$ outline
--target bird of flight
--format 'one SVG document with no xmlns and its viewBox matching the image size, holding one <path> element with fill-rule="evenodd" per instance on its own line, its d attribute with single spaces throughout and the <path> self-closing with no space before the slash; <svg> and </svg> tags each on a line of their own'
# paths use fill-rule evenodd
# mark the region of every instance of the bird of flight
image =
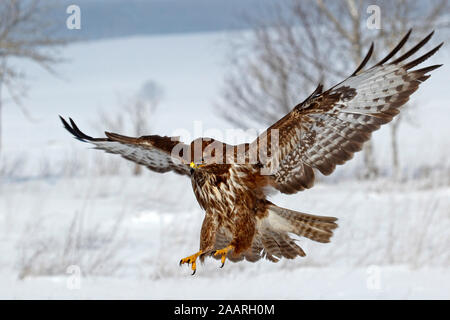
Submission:
<svg viewBox="0 0 450 320">
<path fill-rule="evenodd" d="M 431 39 L 433 32 L 399 57 L 393 58 L 405 44 L 411 33 L 411 29 L 387 56 L 370 68 L 364 69 L 373 51 L 373 43 L 360 65 L 348 78 L 325 91 L 320 83 L 312 94 L 269 128 L 252 142 L 239 145 L 229 145 L 210 138 L 197 138 L 189 144 L 181 143 L 178 138 L 155 135 L 131 137 L 105 132 L 106 137 L 94 138 L 83 133 L 71 118 L 67 121 L 60 117 L 64 126 L 76 139 L 93 144 L 95 148 L 116 154 L 161 173 L 171 171 L 190 178 L 195 196 L 205 215 L 201 229 L 199 251 L 181 260 L 179 264 L 189 264 L 195 274 L 198 259 L 202 262 L 207 255 L 221 260 L 223 266 L 227 258 L 234 262 L 244 260 L 254 262 L 262 258 L 275 262 L 282 258 L 292 259 L 306 254 L 289 234 L 293 234 L 323 243 L 329 242 L 336 225 L 336 218 L 308 214 L 279 207 L 265 198 L 273 189 L 288 195 L 313 187 L 316 170 L 325 175 L 331 174 L 337 166 L 352 158 L 354 153 L 361 150 L 364 143 L 370 139 L 371 133 L 392 120 L 421 84 L 430 77 L 428 73 L 442 65 L 435 65 L 413 69 L 438 51 L 443 43 L 417 58 L 409 59 Z"/>
</svg>

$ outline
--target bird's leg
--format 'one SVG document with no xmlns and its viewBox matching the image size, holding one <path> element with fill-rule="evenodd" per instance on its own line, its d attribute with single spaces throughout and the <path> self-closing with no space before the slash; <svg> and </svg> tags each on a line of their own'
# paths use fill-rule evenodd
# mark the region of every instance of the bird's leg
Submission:
<svg viewBox="0 0 450 320">
<path fill-rule="evenodd" d="M 191 267 L 193 271 L 192 275 L 194 275 L 196 271 L 196 262 L 197 258 L 204 252 L 201 250 L 196 253 L 192 255 L 187 257 L 180 260 L 180 266 L 183 264 L 187 263 L 192 265 Z"/>
<path fill-rule="evenodd" d="M 232 245 L 228 245 L 228 246 L 222 249 L 218 250 L 215 251 L 214 256 L 218 256 L 221 255 L 221 263 L 222 261 L 221 269 L 224 266 L 227 254 L 228 254 L 228 252 L 234 249 L 234 246 Z"/>
<path fill-rule="evenodd" d="M 196 274 L 196 260 L 200 257 L 201 260 L 205 254 L 209 254 L 213 248 L 215 240 L 215 235 L 214 222 L 210 213 L 206 212 L 205 218 L 203 222 L 201 231 L 200 240 L 200 250 L 196 253 L 192 255 L 180 260 L 180 265 L 187 263 L 192 265 L 191 267 L 193 271 L 192 275 Z"/>
</svg>

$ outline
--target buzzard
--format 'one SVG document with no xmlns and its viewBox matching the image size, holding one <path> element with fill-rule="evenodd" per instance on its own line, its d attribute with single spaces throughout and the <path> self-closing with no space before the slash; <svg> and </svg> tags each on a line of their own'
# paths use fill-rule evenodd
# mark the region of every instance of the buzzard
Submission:
<svg viewBox="0 0 450 320">
<path fill-rule="evenodd" d="M 223 268 L 226 258 L 232 261 L 246 260 L 254 262 L 262 258 L 275 262 L 282 258 L 292 259 L 306 254 L 292 237 L 292 234 L 323 243 L 329 242 L 334 230 L 337 226 L 335 217 L 313 215 L 279 207 L 265 198 L 273 189 L 288 195 L 313 187 L 316 170 L 325 175 L 331 174 L 337 165 L 343 164 L 352 157 L 381 125 L 390 122 L 399 112 L 399 108 L 407 102 L 411 94 L 417 90 L 420 84 L 430 77 L 429 72 L 442 65 L 435 65 L 411 70 L 434 54 L 443 44 L 412 60 L 408 59 L 429 41 L 433 32 L 398 58 L 393 58 L 405 44 L 411 33 L 411 29 L 387 56 L 370 68 L 364 69 L 373 51 L 373 43 L 361 64 L 347 79 L 325 91 L 321 84 L 304 100 L 252 142 L 239 145 L 229 145 L 210 138 L 197 138 L 189 144 L 181 143 L 178 138 L 154 135 L 135 137 L 129 137 L 105 131 L 106 137 L 94 138 L 83 133 L 71 118 L 67 121 L 60 117 L 64 126 L 76 139 L 93 144 L 95 148 L 116 154 L 161 173 L 171 171 L 190 178 L 195 196 L 205 215 L 201 229 L 199 252 L 180 260 L 180 264 L 190 264 L 194 275 L 197 260 L 203 261 L 207 255 L 221 260 Z"/>
</svg>

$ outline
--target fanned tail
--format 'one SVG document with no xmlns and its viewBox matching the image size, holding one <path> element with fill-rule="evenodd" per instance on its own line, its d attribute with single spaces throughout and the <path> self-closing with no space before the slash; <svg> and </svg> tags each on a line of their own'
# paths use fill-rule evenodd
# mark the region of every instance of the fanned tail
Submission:
<svg viewBox="0 0 450 320">
<path fill-rule="evenodd" d="M 283 257 L 290 259 L 300 256 L 306 255 L 302 248 L 290 237 L 288 233 L 292 233 L 318 242 L 325 243 L 329 242 L 333 234 L 333 230 L 337 228 L 337 218 L 334 217 L 320 216 L 303 213 L 279 207 L 271 203 L 268 208 L 268 216 L 261 220 L 260 237 L 254 244 L 263 249 L 262 255 L 269 260 L 276 262 Z"/>
<path fill-rule="evenodd" d="M 293 233 L 297 235 L 305 237 L 315 241 L 325 243 L 329 242 L 333 234 L 333 230 L 338 226 L 336 222 L 337 218 L 333 217 L 313 215 L 279 207 L 275 205 L 271 205 L 269 208 L 269 214 L 268 219 L 272 228 L 279 228 L 279 230 Z"/>
</svg>

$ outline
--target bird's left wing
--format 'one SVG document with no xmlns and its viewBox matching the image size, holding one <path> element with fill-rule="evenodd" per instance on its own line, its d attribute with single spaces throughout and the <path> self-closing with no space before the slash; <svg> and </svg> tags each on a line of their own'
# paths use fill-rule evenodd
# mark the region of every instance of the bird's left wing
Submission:
<svg viewBox="0 0 450 320">
<path fill-rule="evenodd" d="M 157 135 L 153 135 L 138 137 L 129 137 L 121 135 L 115 133 L 105 132 L 106 137 L 102 138 L 93 138 L 83 133 L 77 126 L 73 120 L 69 118 L 69 123 L 64 118 L 60 117 L 65 129 L 69 131 L 76 139 L 95 145 L 95 149 L 103 150 L 109 153 L 121 155 L 123 158 L 148 167 L 150 170 L 161 173 L 172 171 L 184 175 L 189 175 L 189 159 L 187 159 L 189 146 L 177 140 L 177 138 Z"/>
<path fill-rule="evenodd" d="M 337 165 L 342 164 L 351 159 L 354 153 L 362 149 L 363 143 L 370 139 L 371 133 L 390 121 L 399 113 L 399 107 L 406 103 L 413 92 L 417 90 L 420 84 L 431 76 L 426 74 L 442 65 L 435 65 L 415 70 L 411 70 L 435 53 L 443 45 L 441 44 L 418 58 L 408 62 L 406 60 L 428 42 L 432 33 L 394 61 L 390 62 L 391 58 L 399 51 L 406 42 L 411 32 L 411 30 L 386 57 L 369 69 L 363 70 L 373 51 L 373 44 L 359 67 L 350 77 L 323 93 L 321 85 L 303 102 L 294 107 L 292 111 L 270 127 L 251 144 L 249 149 L 253 152 L 258 151 L 258 161 L 271 174 L 270 184 L 280 191 L 288 194 L 312 187 L 314 180 L 314 168 L 326 175 L 331 174 Z"/>
</svg>

